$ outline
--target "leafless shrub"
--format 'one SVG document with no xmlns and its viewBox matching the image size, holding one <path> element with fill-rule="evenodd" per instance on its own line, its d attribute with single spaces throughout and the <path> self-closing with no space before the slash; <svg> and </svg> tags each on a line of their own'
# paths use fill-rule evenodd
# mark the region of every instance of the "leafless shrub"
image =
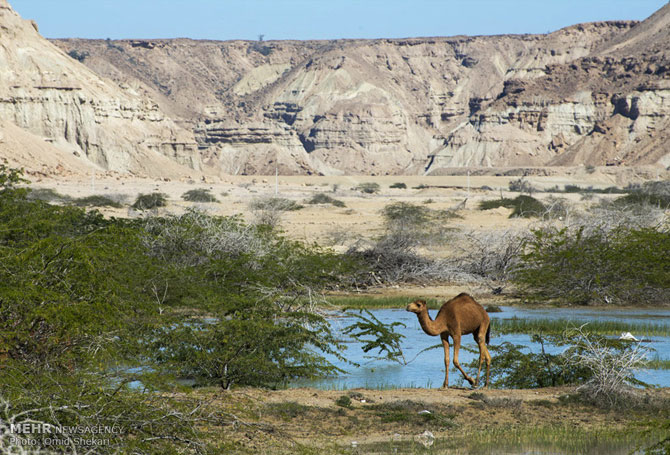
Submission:
<svg viewBox="0 0 670 455">
<path fill-rule="evenodd" d="M 461 279 L 472 282 L 483 282 L 496 293 L 500 293 L 504 288 L 518 262 L 523 251 L 524 243 L 530 234 L 526 231 L 514 230 L 497 231 L 470 231 L 461 233 L 456 243 L 460 245 L 461 254 L 449 260 L 451 267 L 461 271 Z"/>
<path fill-rule="evenodd" d="M 250 208 L 254 217 L 254 224 L 269 226 L 273 228 L 277 226 L 280 222 L 284 212 L 302 209 L 303 207 L 294 201 L 286 198 L 268 197 L 254 198 L 249 205 Z"/>
<path fill-rule="evenodd" d="M 621 406 L 636 400 L 636 392 L 630 385 L 634 380 L 635 371 L 644 367 L 650 350 L 639 342 L 622 349 L 618 349 L 600 339 L 588 335 L 583 326 L 566 332 L 564 336 L 568 342 L 581 348 L 570 350 L 566 357 L 568 365 L 588 368 L 593 374 L 592 378 L 577 389 L 590 402 L 607 406 Z"/>
<path fill-rule="evenodd" d="M 352 230 L 344 228 L 337 228 L 329 231 L 325 234 L 327 245 L 334 246 L 338 245 L 343 246 L 350 248 L 364 240 L 361 235 L 350 231 Z"/>
<path fill-rule="evenodd" d="M 574 217 L 577 216 L 578 211 L 567 199 L 550 196 L 543 201 L 546 208 L 542 218 L 546 220 L 556 220 L 563 221 L 568 225 Z"/>
<path fill-rule="evenodd" d="M 656 207 L 648 206 L 644 207 L 637 205 L 618 205 L 606 200 L 602 200 L 601 202 L 593 206 L 587 212 L 577 212 L 571 217 L 566 220 L 566 226 L 570 228 L 583 228 L 585 233 L 588 234 L 598 231 L 607 233 L 619 228 L 633 229 L 648 228 L 654 228 L 667 229 L 669 220 L 667 212 Z"/>
<path fill-rule="evenodd" d="M 509 183 L 509 190 L 512 192 L 526 193 L 532 195 L 536 190 L 529 181 L 524 179 L 526 178 L 522 177 Z"/>
<path fill-rule="evenodd" d="M 21 435 L 13 433 L 12 429 L 12 425 L 20 425 L 24 424 L 33 425 L 37 425 L 41 428 L 50 429 L 54 426 L 51 424 L 30 418 L 30 412 L 12 412 L 12 408 L 8 400 L 0 397 L 0 453 L 12 455 L 44 455 L 56 453 L 38 446 L 34 446 L 26 440 L 23 444 Z M 65 435 L 64 438 L 72 439 L 69 436 Z"/>
<path fill-rule="evenodd" d="M 350 248 L 346 254 L 362 260 L 370 267 L 372 283 L 376 284 L 404 282 L 425 282 L 451 279 L 452 271 L 446 262 L 421 256 L 416 251 L 417 242 L 415 237 L 405 231 L 394 231 L 371 243 L 367 242 L 360 242 Z"/>
<path fill-rule="evenodd" d="M 176 262 L 183 266 L 191 266 L 201 264 L 216 256 L 227 255 L 238 256 L 244 254 L 250 254 L 256 257 L 263 257 L 271 251 L 271 247 L 253 226 L 245 225 L 235 218 L 212 217 L 199 210 L 191 209 L 181 216 L 151 217 L 146 219 L 145 230 L 147 234 L 141 239 L 151 254 L 164 260 Z"/>
</svg>

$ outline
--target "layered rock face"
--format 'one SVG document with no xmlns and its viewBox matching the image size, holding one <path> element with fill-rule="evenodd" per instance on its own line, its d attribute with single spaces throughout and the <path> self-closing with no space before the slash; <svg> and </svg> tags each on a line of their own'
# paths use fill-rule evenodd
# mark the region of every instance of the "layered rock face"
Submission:
<svg viewBox="0 0 670 455">
<path fill-rule="evenodd" d="M 582 103 L 583 99 L 544 106 L 507 106 L 501 110 L 486 111 L 504 94 L 518 89 L 515 81 L 528 81 L 545 76 L 547 67 L 565 64 L 587 56 L 610 39 L 626 33 L 634 24 L 626 21 L 575 26 L 547 35 L 304 42 L 225 42 L 180 40 L 124 41 L 59 40 L 55 43 L 69 53 L 80 56 L 91 69 L 122 84 L 128 84 L 156 99 L 163 109 L 179 117 L 182 124 L 192 129 L 202 149 L 206 150 L 208 166 L 228 172 L 264 172 L 278 167 L 285 172 L 348 173 L 419 173 L 445 166 L 495 166 L 545 164 L 558 154 L 549 144 L 559 133 L 568 144 L 590 129 L 598 114 L 594 105 Z"/>
<path fill-rule="evenodd" d="M 40 153 L 54 155 L 38 157 L 33 167 L 22 154 L 30 153 L 17 146 L 0 148 L 5 159 L 39 169 L 41 164 L 48 163 L 47 168 L 60 165 L 69 168 L 97 170 L 111 170 L 152 175 L 183 173 L 186 168 L 200 168 L 200 161 L 193 133 L 178 126 L 164 115 L 155 102 L 132 91 L 123 89 L 113 82 L 105 80 L 40 36 L 34 23 L 20 18 L 5 1 L 1 0 L 0 5 L 0 110 L 0 122 L 7 144 L 11 135 L 14 144 L 24 143 L 30 137 L 28 148 L 33 149 L 38 138 L 50 145 Z M 54 169 L 42 169 L 52 173 Z"/>
<path fill-rule="evenodd" d="M 16 90 L 7 74 L 4 99 L 19 101 L 20 109 L 5 102 L 0 115 L 40 135 L 60 138 L 79 147 L 95 162 L 107 167 L 128 168 L 133 155 L 127 144 L 168 155 L 175 161 L 217 173 L 318 173 L 396 174 L 439 173 L 448 168 L 468 166 L 621 165 L 670 165 L 668 139 L 670 87 L 670 5 L 642 23 L 621 21 L 577 25 L 545 35 L 322 41 L 249 41 L 137 40 L 59 40 L 53 42 L 65 52 L 49 62 L 77 59 L 90 69 L 83 81 L 78 69 L 77 83 L 70 82 L 61 63 L 30 63 L 22 53 L 10 58 L 35 69 L 32 81 Z M 198 151 L 174 124 L 161 115 L 163 111 L 194 137 Z M 152 134 L 143 125 L 140 136 L 119 125 L 152 124 Z M 91 125 L 91 121 L 112 127 L 84 128 L 75 125 Z M 119 88 L 98 78 L 95 74 L 115 81 Z M 109 132 L 125 131 L 121 137 L 110 137 Z M 23 29 L 33 26 L 21 21 Z"/>
</svg>

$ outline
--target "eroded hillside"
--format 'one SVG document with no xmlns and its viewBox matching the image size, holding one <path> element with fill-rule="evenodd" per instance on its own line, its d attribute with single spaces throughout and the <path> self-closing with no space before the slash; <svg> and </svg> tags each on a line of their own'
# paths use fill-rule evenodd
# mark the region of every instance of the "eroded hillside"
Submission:
<svg viewBox="0 0 670 455">
<path fill-rule="evenodd" d="M 635 28 L 633 22 L 607 22 L 574 26 L 546 35 L 499 36 L 376 40 L 229 42 L 179 40 L 125 41 L 62 40 L 55 43 L 102 75 L 144 91 L 193 131 L 211 166 L 228 172 L 267 173 L 274 170 L 278 159 L 281 172 L 352 173 L 405 173 L 438 172 L 441 167 L 543 165 L 557 160 L 566 148 L 589 134 L 597 122 L 612 114 L 607 104 L 599 112 L 590 93 L 577 93 L 555 100 L 555 94 L 538 100 L 527 110 L 506 101 L 507 96 L 521 93 L 526 83 L 543 78 L 558 67 L 572 73 L 572 65 Z"/>
</svg>

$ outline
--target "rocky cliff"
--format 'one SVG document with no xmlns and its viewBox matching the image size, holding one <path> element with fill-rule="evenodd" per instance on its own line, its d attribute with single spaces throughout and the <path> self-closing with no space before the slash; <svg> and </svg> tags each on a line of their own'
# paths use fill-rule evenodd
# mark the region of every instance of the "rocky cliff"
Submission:
<svg viewBox="0 0 670 455">
<path fill-rule="evenodd" d="M 200 168 L 200 161 L 193 133 L 178 126 L 163 114 L 155 102 L 115 83 L 104 79 L 40 36 L 36 24 L 22 19 L 5 0 L 0 1 L 0 157 L 13 164 L 44 172 L 107 170 L 152 175 L 180 174 L 188 168 Z"/>
<path fill-rule="evenodd" d="M 186 143 L 180 151 L 177 138 L 151 147 L 195 168 L 201 164 L 208 172 L 257 173 L 336 173 L 440 173 L 446 168 L 469 166 L 620 165 L 670 165 L 670 150 L 667 145 L 670 96 L 668 61 L 670 9 L 668 5 L 644 22 L 607 22 L 577 25 L 544 35 L 525 35 L 365 40 L 224 42 L 187 40 L 58 40 L 53 43 L 63 50 L 58 59 L 78 60 L 77 69 L 87 65 L 91 79 L 96 74 L 115 81 L 118 87 L 106 87 L 135 95 L 124 99 L 121 117 L 107 116 L 116 104 L 100 100 L 89 83 L 87 103 L 75 101 L 83 89 L 64 90 L 40 79 L 32 82 L 30 98 L 42 92 L 48 99 L 66 99 L 95 119 L 138 119 L 178 131 L 160 112 L 164 112 L 195 137 L 199 152 Z M 123 147 L 102 157 L 101 148 L 72 128 L 70 119 L 55 126 L 53 115 L 39 114 L 27 129 L 45 135 L 44 127 L 82 148 L 96 162 L 121 168 L 131 154 Z M 26 109 L 3 108 L 21 127 Z M 13 91 L 6 99 L 23 99 L 21 91 Z M 61 71 L 57 71 L 59 83 L 68 86 Z M 40 69 L 34 72 L 43 78 L 46 72 Z"/>
</svg>

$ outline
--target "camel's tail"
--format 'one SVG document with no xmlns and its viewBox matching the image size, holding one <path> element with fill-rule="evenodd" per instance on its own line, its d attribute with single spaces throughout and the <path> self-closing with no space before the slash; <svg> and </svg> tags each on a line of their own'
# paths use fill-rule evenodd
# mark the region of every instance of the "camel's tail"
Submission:
<svg viewBox="0 0 670 455">
<path fill-rule="evenodd" d="M 485 339 L 486 344 L 488 345 L 490 341 L 490 335 L 491 327 L 489 323 L 486 334 Z"/>
</svg>

